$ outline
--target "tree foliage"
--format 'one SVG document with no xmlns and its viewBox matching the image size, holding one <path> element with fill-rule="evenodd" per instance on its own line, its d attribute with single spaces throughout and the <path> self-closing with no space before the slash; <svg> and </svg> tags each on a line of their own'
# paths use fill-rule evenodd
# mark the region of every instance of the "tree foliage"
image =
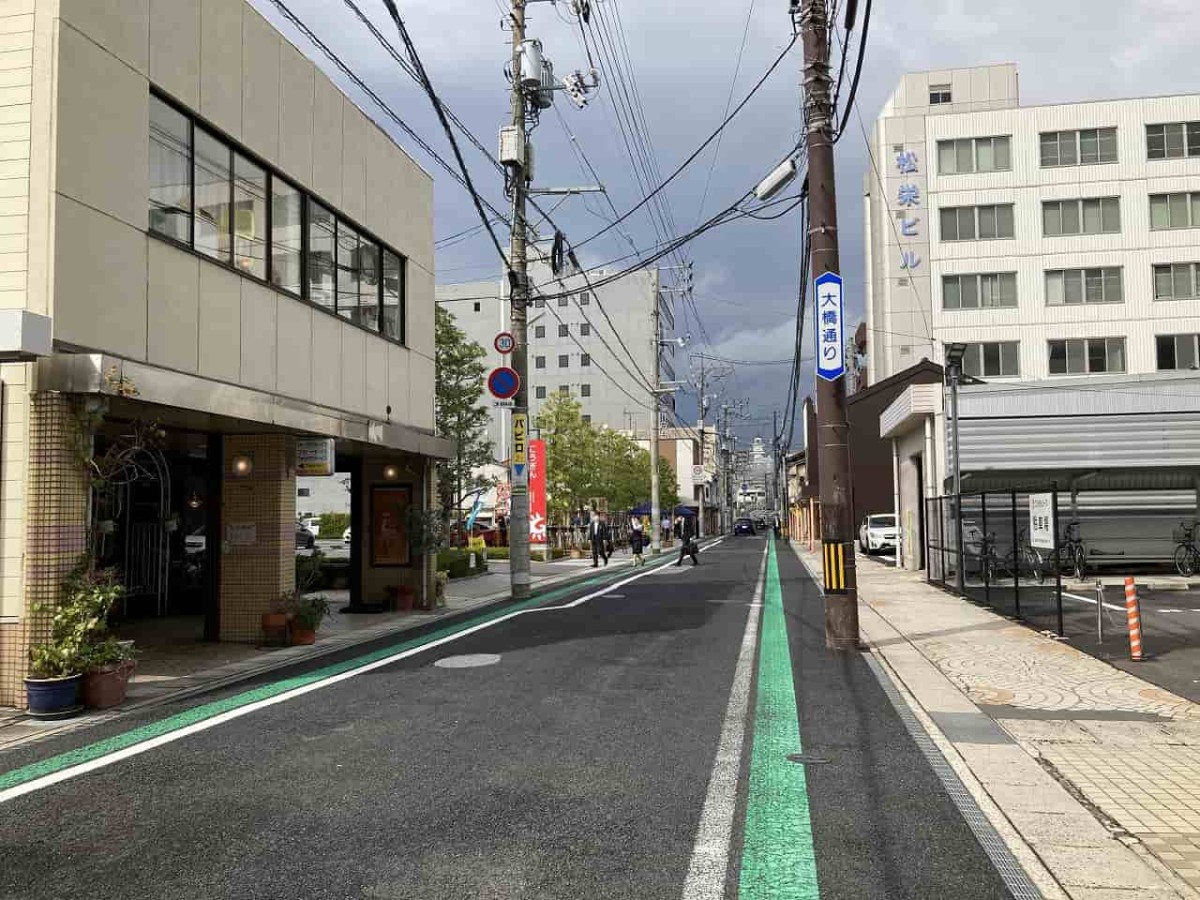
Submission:
<svg viewBox="0 0 1200 900">
<path fill-rule="evenodd" d="M 650 453 L 627 436 L 607 428 L 596 428 L 582 419 L 580 403 L 566 394 L 556 393 L 548 400 L 538 417 L 539 430 L 546 443 L 547 506 L 551 521 L 560 524 L 568 523 L 574 514 L 583 512 L 593 500 L 604 500 L 610 513 L 623 512 L 650 500 Z M 660 460 L 660 505 L 669 511 L 678 503 L 678 485 L 672 468 L 666 461 Z"/>
<path fill-rule="evenodd" d="M 470 340 L 454 321 L 453 314 L 437 305 L 435 327 L 436 355 L 436 396 L 435 413 L 437 432 L 455 444 L 455 457 L 438 465 L 439 498 L 445 514 L 449 516 L 469 491 L 490 486 L 490 481 L 473 473 L 494 460 L 487 432 L 490 417 L 488 409 L 479 405 L 485 386 L 486 352 L 481 346 Z"/>
</svg>

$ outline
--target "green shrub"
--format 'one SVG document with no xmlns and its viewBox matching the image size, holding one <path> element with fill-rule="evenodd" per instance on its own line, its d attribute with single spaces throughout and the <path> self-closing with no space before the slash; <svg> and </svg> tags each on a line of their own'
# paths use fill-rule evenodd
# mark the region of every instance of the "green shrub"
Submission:
<svg viewBox="0 0 1200 900">
<path fill-rule="evenodd" d="M 321 539 L 330 540 L 341 540 L 345 531 L 350 525 L 351 518 L 349 513 L 328 513 L 319 517 L 320 530 L 318 535 Z"/>
<path fill-rule="evenodd" d="M 502 559 L 506 560 L 510 558 L 509 546 L 493 546 L 486 549 L 486 555 L 489 560 Z"/>
<path fill-rule="evenodd" d="M 472 551 L 457 549 L 439 551 L 437 558 L 437 571 L 446 571 L 451 579 L 461 578 L 486 572 L 487 568 L 487 562 L 485 554 L 478 551 Z M 470 564 L 470 557 L 472 552 L 475 554 L 475 565 L 473 569 Z"/>
</svg>

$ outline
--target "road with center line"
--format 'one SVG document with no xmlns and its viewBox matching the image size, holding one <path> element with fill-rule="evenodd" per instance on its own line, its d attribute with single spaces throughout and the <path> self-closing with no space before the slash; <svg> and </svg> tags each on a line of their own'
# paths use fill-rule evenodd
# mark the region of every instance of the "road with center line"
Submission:
<svg viewBox="0 0 1200 900">
<path fill-rule="evenodd" d="M 0 755 L 0 897 L 7 898 L 479 898 L 670 898 L 674 900 L 850 898 L 1010 897 L 1009 891 L 911 735 L 864 656 L 835 656 L 824 651 L 821 595 L 787 544 L 729 537 L 705 548 L 699 566 L 647 566 L 493 612 L 396 645 L 373 648 L 180 705 L 129 716 Z"/>
</svg>

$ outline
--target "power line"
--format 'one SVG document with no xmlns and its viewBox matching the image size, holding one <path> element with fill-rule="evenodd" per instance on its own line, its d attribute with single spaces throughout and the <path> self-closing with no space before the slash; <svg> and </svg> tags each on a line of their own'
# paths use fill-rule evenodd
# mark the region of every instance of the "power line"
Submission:
<svg viewBox="0 0 1200 900">
<path fill-rule="evenodd" d="M 841 136 L 848 122 L 851 110 L 854 106 L 860 77 L 862 71 L 865 54 L 871 12 L 872 0 L 866 0 L 862 30 L 859 42 L 859 50 L 854 73 L 852 79 L 845 111 L 837 133 L 834 138 L 835 143 Z M 845 60 L 846 48 L 842 46 L 843 60 Z M 832 30 L 836 35 L 836 26 Z"/>
</svg>

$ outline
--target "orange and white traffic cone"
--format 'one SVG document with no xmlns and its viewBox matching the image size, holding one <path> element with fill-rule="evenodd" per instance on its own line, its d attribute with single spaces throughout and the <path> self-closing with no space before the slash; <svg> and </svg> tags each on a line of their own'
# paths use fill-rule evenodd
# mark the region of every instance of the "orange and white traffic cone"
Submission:
<svg viewBox="0 0 1200 900">
<path fill-rule="evenodd" d="M 1134 577 L 1128 576 L 1125 579 L 1125 596 L 1131 656 L 1131 661 L 1143 661 L 1142 638 L 1140 616 L 1140 607 Z"/>
</svg>

